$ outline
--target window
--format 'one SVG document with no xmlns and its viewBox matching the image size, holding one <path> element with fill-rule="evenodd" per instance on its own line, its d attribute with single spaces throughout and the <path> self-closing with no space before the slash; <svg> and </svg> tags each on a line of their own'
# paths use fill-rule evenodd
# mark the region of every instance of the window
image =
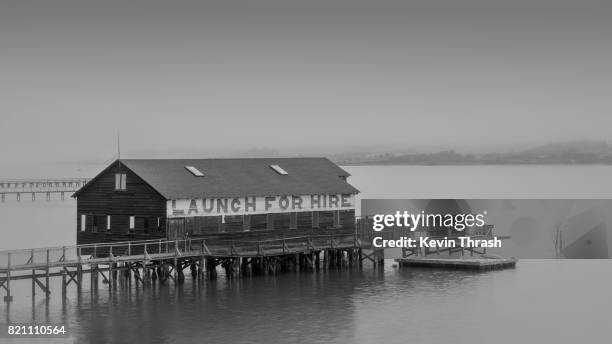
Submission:
<svg viewBox="0 0 612 344">
<path fill-rule="evenodd" d="M 251 225 L 251 215 L 243 215 L 243 230 L 246 231 L 250 231 Z"/>
<path fill-rule="evenodd" d="M 97 216 L 93 215 L 92 218 L 92 232 L 97 232 L 98 221 Z"/>
<path fill-rule="evenodd" d="M 129 227 L 130 229 L 134 229 L 135 227 L 135 218 L 134 216 L 130 216 L 129 219 Z"/>
<path fill-rule="evenodd" d="M 333 227 L 337 227 L 336 228 L 340 227 L 340 212 L 338 211 L 334 211 L 333 214 Z"/>
<path fill-rule="evenodd" d="M 86 216 L 87 215 L 83 214 L 81 216 L 81 224 L 80 228 L 81 232 L 85 232 L 86 228 Z"/>
<path fill-rule="evenodd" d="M 288 172 L 286 171 L 278 165 L 270 165 L 270 169 L 271 168 L 279 174 L 282 175 L 288 175 Z"/>
<path fill-rule="evenodd" d="M 109 231 L 110 231 L 111 227 L 111 216 L 109 215 L 107 215 L 106 220 L 106 230 Z"/>
<path fill-rule="evenodd" d="M 202 177 L 205 175 L 202 172 L 195 167 L 193 166 L 185 166 L 185 168 L 195 176 L 198 177 Z"/>
<path fill-rule="evenodd" d="M 313 211 L 312 214 L 312 227 L 315 228 L 319 228 L 319 212 Z"/>
<path fill-rule="evenodd" d="M 223 215 L 219 216 L 217 216 L 218 218 L 218 224 L 219 232 L 225 232 L 225 216 Z"/>
<path fill-rule="evenodd" d="M 118 173 L 119 174 L 115 174 L 115 190 L 126 190 L 126 174 L 122 174 Z"/>
</svg>

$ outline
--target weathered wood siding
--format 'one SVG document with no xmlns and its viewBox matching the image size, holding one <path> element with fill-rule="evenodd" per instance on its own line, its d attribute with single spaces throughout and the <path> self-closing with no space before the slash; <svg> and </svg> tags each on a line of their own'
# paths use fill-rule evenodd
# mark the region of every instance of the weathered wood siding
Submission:
<svg viewBox="0 0 612 344">
<path fill-rule="evenodd" d="M 295 236 L 306 234 L 352 233 L 355 229 L 355 210 L 345 210 L 340 212 L 340 223 L 338 227 L 333 227 L 333 212 L 319 212 L 320 219 L 324 220 L 320 228 L 312 228 L 313 213 L 309 212 L 297 213 L 297 228 L 293 229 L 289 228 L 289 214 L 274 214 L 271 218 L 274 222 L 274 228 L 268 228 L 266 214 L 260 215 L 251 215 L 249 230 L 244 231 L 243 216 L 226 216 L 224 225 L 219 217 L 194 217 L 169 220 L 169 233 L 176 233 L 176 236 L 170 234 L 170 239 L 183 239 L 186 233 L 190 238 L 199 238 L 203 237 L 230 240 L 244 239 L 254 237 L 264 240 L 268 238 L 276 238 L 282 235 Z"/>
<path fill-rule="evenodd" d="M 172 239 L 183 239 L 186 235 L 193 238 L 202 237 L 222 240 L 255 237 L 259 239 L 273 238 L 284 235 L 299 235 L 309 233 L 328 234 L 334 232 L 352 232 L 355 227 L 354 210 L 339 211 L 339 227 L 334 225 L 334 219 L 338 219 L 332 211 L 308 212 L 250 215 L 245 224 L 243 216 L 226 216 L 223 223 L 220 216 L 212 217 L 198 217 L 166 219 L 166 200 L 137 175 L 117 161 L 78 193 L 77 201 L 77 244 L 84 244 L 102 242 L 111 242 L 165 238 Z M 126 174 L 126 190 L 115 190 L 115 176 L 118 173 Z M 86 215 L 84 232 L 81 227 L 81 215 Z M 134 229 L 130 228 L 130 216 L 134 216 Z M 107 230 L 107 215 L 111 217 L 110 230 Z M 318 226 L 313 226 L 313 217 L 318 219 Z"/>
<path fill-rule="evenodd" d="M 118 162 L 105 171 L 80 192 L 77 198 L 77 244 L 100 242 L 153 239 L 165 237 L 165 218 L 166 206 L 165 199 L 139 177 Z M 115 173 L 126 173 L 126 191 L 115 190 Z M 81 231 L 81 215 L 86 215 L 87 221 L 85 231 Z M 134 216 L 135 228 L 130 230 L 130 216 Z M 107 230 L 107 215 L 111 215 L 111 223 L 110 230 Z"/>
</svg>

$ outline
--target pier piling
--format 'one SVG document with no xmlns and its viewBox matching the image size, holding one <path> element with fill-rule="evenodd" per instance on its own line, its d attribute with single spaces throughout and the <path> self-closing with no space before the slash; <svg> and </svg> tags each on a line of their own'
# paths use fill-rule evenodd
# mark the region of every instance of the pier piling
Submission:
<svg viewBox="0 0 612 344">
<path fill-rule="evenodd" d="M 12 299 L 11 281 L 15 279 L 30 279 L 33 299 L 39 287 L 49 299 L 51 290 L 50 277 L 61 276 L 62 297 L 66 297 L 68 287 L 72 284 L 81 292 L 84 274 L 89 273 L 91 293 L 98 293 L 100 275 L 111 294 L 118 286 L 129 287 L 134 280 L 136 287 L 149 287 L 152 282 L 163 284 L 168 280 L 179 285 L 185 280 L 184 271 L 188 266 L 194 280 L 208 279 L 213 280 L 217 278 L 216 266 L 220 265 L 225 271 L 227 278 L 262 274 L 275 275 L 280 272 L 316 271 L 322 268 L 331 269 L 340 269 L 362 263 L 360 258 L 372 260 L 376 264 L 380 264 L 381 259 L 377 252 L 362 257 L 361 246 L 357 246 L 352 234 L 345 237 L 338 235 L 318 235 L 284 238 L 258 242 L 255 246 L 250 242 L 232 242 L 231 247 L 212 244 L 204 244 L 204 239 L 192 239 L 164 241 L 160 240 L 140 242 L 136 241 L 126 242 L 100 243 L 67 247 L 35 249 L 0 252 L 0 262 L 7 261 L 7 266 L 0 266 L 0 286 L 5 292 L 4 300 L 9 303 Z M 15 262 L 15 251 L 23 261 Z"/>
</svg>

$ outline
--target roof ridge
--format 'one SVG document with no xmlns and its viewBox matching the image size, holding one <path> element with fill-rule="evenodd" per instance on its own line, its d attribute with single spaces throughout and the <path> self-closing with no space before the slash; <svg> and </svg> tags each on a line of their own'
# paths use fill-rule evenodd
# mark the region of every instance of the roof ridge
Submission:
<svg viewBox="0 0 612 344">
<path fill-rule="evenodd" d="M 168 161 L 191 160 L 264 160 L 287 159 L 322 159 L 332 161 L 328 158 L 323 156 L 310 156 L 306 157 L 252 157 L 240 158 L 236 157 L 236 158 L 232 157 L 222 158 L 126 158 L 118 159 L 119 161 L 136 160 L 141 160 Z"/>
<path fill-rule="evenodd" d="M 199 198 L 204 197 L 224 197 L 323 194 L 354 194 L 360 192 L 345 180 L 350 174 L 327 158 L 323 157 L 296 157 L 294 158 L 218 158 L 196 159 L 181 158 L 161 159 L 123 159 L 115 161 L 129 169 L 166 199 Z M 196 177 L 184 167 L 193 165 L 205 176 Z M 279 174 L 270 165 L 278 165 L 288 174 Z"/>
</svg>

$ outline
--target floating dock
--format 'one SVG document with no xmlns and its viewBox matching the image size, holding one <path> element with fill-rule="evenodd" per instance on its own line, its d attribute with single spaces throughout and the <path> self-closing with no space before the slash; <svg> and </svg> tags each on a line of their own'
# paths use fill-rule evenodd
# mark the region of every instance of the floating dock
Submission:
<svg viewBox="0 0 612 344">
<path fill-rule="evenodd" d="M 514 258 L 475 257 L 464 258 L 460 257 L 411 257 L 396 259 L 400 267 L 423 267 L 434 268 L 457 269 L 479 270 L 480 271 L 497 270 L 515 268 L 518 260 Z"/>
</svg>

